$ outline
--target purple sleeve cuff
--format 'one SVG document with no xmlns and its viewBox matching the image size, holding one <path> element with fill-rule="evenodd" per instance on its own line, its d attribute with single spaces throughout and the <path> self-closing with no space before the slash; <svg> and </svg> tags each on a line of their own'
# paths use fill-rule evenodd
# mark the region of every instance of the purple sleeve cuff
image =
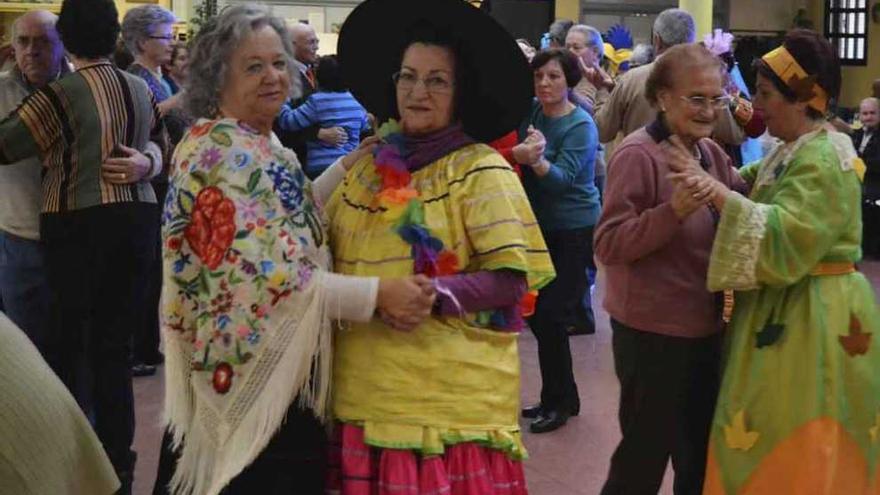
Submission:
<svg viewBox="0 0 880 495">
<path fill-rule="evenodd" d="M 522 326 L 522 319 L 519 315 L 519 302 L 528 289 L 525 273 L 509 270 L 484 270 L 476 272 L 437 277 L 434 282 L 437 289 L 437 306 L 439 315 L 460 317 L 465 314 L 489 310 L 501 310 L 510 329 L 519 330 Z"/>
</svg>

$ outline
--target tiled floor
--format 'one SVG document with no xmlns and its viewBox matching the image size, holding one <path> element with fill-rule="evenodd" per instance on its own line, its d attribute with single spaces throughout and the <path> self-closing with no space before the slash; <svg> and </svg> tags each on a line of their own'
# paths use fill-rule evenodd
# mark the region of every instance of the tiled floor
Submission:
<svg viewBox="0 0 880 495">
<path fill-rule="evenodd" d="M 610 330 L 606 314 L 599 314 L 598 332 L 594 335 L 573 337 L 571 341 L 576 375 L 582 403 L 580 416 L 571 419 L 568 425 L 556 432 L 540 435 L 524 434 L 531 457 L 526 464 L 526 474 L 531 495 L 597 495 L 602 486 L 611 454 L 619 438 L 618 426 L 616 421 L 618 385 L 613 372 L 613 360 L 610 347 Z M 151 493 L 161 438 L 160 422 L 162 396 L 164 389 L 161 376 L 135 379 L 137 415 L 136 449 L 139 455 L 135 485 L 135 495 L 147 495 Z M 521 353 L 523 382 L 522 395 L 524 404 L 532 403 L 537 399 L 540 385 L 535 339 L 529 334 L 523 334 L 521 341 Z M 880 289 L 880 262 L 868 262 L 861 268 L 871 279 L 875 288 Z M 660 495 L 672 494 L 668 471 Z"/>
</svg>

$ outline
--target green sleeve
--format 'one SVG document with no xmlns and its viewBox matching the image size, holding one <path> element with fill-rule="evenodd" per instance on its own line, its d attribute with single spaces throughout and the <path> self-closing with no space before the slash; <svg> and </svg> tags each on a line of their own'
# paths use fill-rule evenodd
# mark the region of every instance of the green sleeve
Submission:
<svg viewBox="0 0 880 495">
<path fill-rule="evenodd" d="M 8 165 L 40 154 L 40 150 L 29 129 L 17 112 L 14 112 L 0 124 L 0 165 Z"/>
<path fill-rule="evenodd" d="M 753 186 L 758 172 L 760 168 L 761 162 L 759 161 L 744 166 L 739 169 L 739 174 L 742 178 L 749 186 Z"/>
<path fill-rule="evenodd" d="M 732 195 L 726 202 L 713 247 L 708 278 L 709 289 L 715 291 L 723 289 L 748 290 L 764 285 L 781 287 L 793 284 L 808 274 L 828 253 L 843 231 L 849 227 L 858 204 L 852 200 L 858 186 L 853 175 L 842 170 L 836 158 L 829 152 L 813 146 L 805 146 L 799 156 L 794 158 L 776 184 L 771 184 L 773 192 L 766 204 L 754 202 L 739 195 Z"/>
</svg>

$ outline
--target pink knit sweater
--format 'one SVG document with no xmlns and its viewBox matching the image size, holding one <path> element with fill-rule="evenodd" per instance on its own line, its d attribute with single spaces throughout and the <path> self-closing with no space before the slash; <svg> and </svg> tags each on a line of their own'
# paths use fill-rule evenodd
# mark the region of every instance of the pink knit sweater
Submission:
<svg viewBox="0 0 880 495">
<path fill-rule="evenodd" d="M 639 330 L 680 337 L 702 337 L 721 330 L 718 296 L 706 290 L 707 269 L 719 215 L 706 205 L 680 222 L 670 204 L 674 186 L 666 177 L 670 172 L 660 143 L 669 136 L 665 128 L 659 121 L 628 136 L 616 151 L 609 165 L 603 211 L 595 233 L 594 246 L 597 259 L 605 265 L 607 277 L 605 308 L 615 320 Z M 732 166 L 732 162 L 720 147 L 709 139 L 698 142 L 703 166 L 708 172 L 733 189 L 744 191 L 747 186 Z"/>
</svg>

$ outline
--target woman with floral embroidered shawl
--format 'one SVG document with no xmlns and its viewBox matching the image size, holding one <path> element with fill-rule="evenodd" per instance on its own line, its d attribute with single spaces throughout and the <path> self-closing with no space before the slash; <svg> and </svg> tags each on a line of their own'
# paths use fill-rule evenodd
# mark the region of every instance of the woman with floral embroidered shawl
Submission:
<svg viewBox="0 0 880 495">
<path fill-rule="evenodd" d="M 338 430 L 338 470 L 331 473 L 331 487 L 346 495 L 393 493 L 450 493 L 466 495 L 526 494 L 521 461 L 525 456 L 517 419 L 519 396 L 519 366 L 516 331 L 524 325 L 519 303 L 527 288 L 538 289 L 554 277 L 553 267 L 530 205 L 515 172 L 502 156 L 485 144 L 513 130 L 528 110 L 531 84 L 528 68 L 514 40 L 493 19 L 461 0 L 367 0 L 351 13 L 340 33 L 339 58 L 355 96 L 379 119 L 400 118 L 399 124 L 387 124 L 378 130 L 384 141 L 373 154 L 357 162 L 327 203 L 335 270 L 348 275 L 406 275 L 418 272 L 433 277 L 438 296 L 432 317 L 409 333 L 395 330 L 393 317 L 349 325 L 338 334 L 334 370 L 334 415 L 342 423 Z M 388 48 L 390 57 L 375 57 L 374 46 Z M 395 19 L 395 26 L 375 27 L 388 17 Z"/>
<path fill-rule="evenodd" d="M 741 176 L 752 185 L 748 199 L 716 183 L 713 204 L 722 214 L 711 257 L 708 279 L 709 290 L 735 289 L 734 311 L 727 334 L 723 379 L 712 428 L 704 495 L 850 494 L 880 494 L 880 344 L 876 340 L 880 322 L 875 296 L 869 282 L 854 267 L 861 257 L 860 179 L 865 171 L 847 136 L 828 130 L 822 121 L 830 100 L 838 95 L 841 79 L 836 50 L 816 32 L 796 29 L 786 36 L 783 46 L 765 54 L 756 65 L 758 73 L 755 107 L 762 110 L 770 133 L 784 141 L 761 162 L 744 168 Z M 672 159 L 685 175 L 699 173 L 684 153 L 672 152 Z"/>
<path fill-rule="evenodd" d="M 329 274 L 330 258 L 320 201 L 328 196 L 352 163 L 371 149 L 369 143 L 331 166 L 327 173 L 311 184 L 305 177 L 294 154 L 280 145 L 271 133 L 273 120 L 290 91 L 293 58 L 285 24 L 262 7 L 247 4 L 231 7 L 198 34 L 193 46 L 186 101 L 193 115 L 201 117 L 179 144 L 173 159 L 163 221 L 164 272 L 162 319 L 166 345 L 166 416 L 176 453 L 166 444 L 154 493 L 235 494 L 295 493 L 313 495 L 324 494 L 326 438 L 323 424 L 329 398 L 332 357 L 330 318 L 367 322 L 377 308 L 405 329 L 424 320 L 434 303 L 433 288 L 427 277 L 407 275 L 392 279 Z"/>
</svg>

